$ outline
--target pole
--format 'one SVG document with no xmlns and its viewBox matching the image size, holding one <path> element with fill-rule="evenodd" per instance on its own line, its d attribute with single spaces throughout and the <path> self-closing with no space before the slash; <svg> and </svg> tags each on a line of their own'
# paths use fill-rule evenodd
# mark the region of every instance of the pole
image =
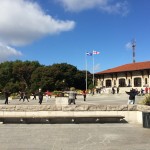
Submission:
<svg viewBox="0 0 150 150">
<path fill-rule="evenodd" d="M 87 90 L 87 55 L 85 53 L 85 59 L 86 71 L 86 92 Z"/>
<path fill-rule="evenodd" d="M 136 44 L 134 39 L 132 43 L 133 56 L 133 63 L 135 63 L 135 50 Z"/>
<path fill-rule="evenodd" d="M 94 86 L 94 53 L 93 55 L 93 88 Z"/>
</svg>

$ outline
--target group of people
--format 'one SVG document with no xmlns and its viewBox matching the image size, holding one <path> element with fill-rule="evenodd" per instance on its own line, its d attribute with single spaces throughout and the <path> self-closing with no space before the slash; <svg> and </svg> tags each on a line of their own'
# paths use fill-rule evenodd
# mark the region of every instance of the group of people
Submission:
<svg viewBox="0 0 150 150">
<path fill-rule="evenodd" d="M 41 89 L 38 89 L 40 90 L 36 93 L 32 93 L 33 99 L 34 100 L 36 100 L 36 96 L 38 96 L 39 100 L 39 104 L 42 104 L 43 98 L 44 95 L 46 95 L 46 102 L 48 102 L 49 96 L 51 99 L 51 94 L 48 90 L 44 93 L 46 94 L 43 93 Z M 18 92 L 20 93 L 20 97 L 19 102 L 22 98 L 24 103 L 25 100 L 26 98 L 29 103 L 28 97 L 26 93 L 27 92 Z"/>
<path fill-rule="evenodd" d="M 45 94 L 46 98 L 46 102 L 48 102 L 49 96 L 51 99 L 51 93 L 47 90 L 44 94 L 40 88 L 39 91 L 36 93 L 32 93 L 33 99 L 34 100 L 36 100 L 36 96 L 38 96 L 39 102 L 39 104 L 42 104 L 43 100 L 43 97 Z M 72 88 L 71 87 L 70 91 L 66 92 L 68 93 L 68 104 L 70 105 L 71 103 L 75 104 L 76 95 L 77 95 L 76 91 Z M 20 95 L 19 101 L 23 100 L 23 103 L 26 99 L 29 103 L 29 101 L 28 97 L 27 92 L 23 92 L 19 91 L 19 95 Z M 8 99 L 11 93 L 5 90 L 4 92 L 5 98 L 5 104 L 8 104 Z M 86 100 L 86 94 L 87 94 L 85 90 L 84 89 L 82 93 L 84 100 L 85 102 Z"/>
<path fill-rule="evenodd" d="M 112 94 L 115 94 L 116 90 L 118 95 L 120 88 L 119 90 L 119 85 L 115 90 L 115 87 L 112 87 Z"/>
<path fill-rule="evenodd" d="M 44 94 L 40 88 L 39 91 L 36 93 L 32 93 L 33 97 L 33 99 L 36 99 L 36 96 L 38 96 L 39 102 L 39 104 L 42 104 L 43 100 L 43 97 L 45 94 L 46 98 L 46 102 L 48 102 L 49 96 L 51 99 L 51 93 L 48 91 L 47 90 Z M 135 96 L 139 94 L 140 92 L 140 91 L 137 90 L 132 88 L 129 92 L 125 91 L 127 92 L 125 93 L 129 95 L 128 104 L 135 104 Z M 76 92 L 72 87 L 70 90 L 71 91 L 66 92 L 68 95 L 68 104 L 70 105 L 71 103 L 76 104 L 75 102 L 77 93 Z M 19 90 L 20 97 L 19 101 L 23 100 L 23 103 L 26 99 L 29 103 L 28 97 L 26 92 L 20 92 Z M 9 97 L 11 93 L 7 91 L 4 91 L 5 99 L 5 104 L 8 104 L 8 97 Z M 87 94 L 85 90 L 83 90 L 82 93 L 84 101 L 86 101 L 86 94 Z M 142 89 L 141 88 L 141 92 L 142 94 L 144 90 Z M 113 89 L 112 87 L 113 95 L 114 93 Z M 146 94 L 146 91 L 145 92 Z"/>
<path fill-rule="evenodd" d="M 33 99 L 34 100 L 36 100 L 36 96 L 38 96 L 39 102 L 39 104 L 42 104 L 44 94 L 45 95 L 46 97 L 46 102 L 48 102 L 49 96 L 51 99 L 51 94 L 48 90 L 44 93 L 43 93 L 41 89 L 38 89 L 40 90 L 36 93 L 32 93 Z M 23 103 L 26 99 L 29 103 L 29 100 L 27 92 L 25 92 L 19 91 L 19 95 L 20 95 L 19 101 L 23 100 Z M 3 92 L 5 97 L 5 101 L 4 104 L 8 104 L 8 98 L 9 98 L 11 94 L 12 93 L 7 90 L 6 90 Z"/>
</svg>

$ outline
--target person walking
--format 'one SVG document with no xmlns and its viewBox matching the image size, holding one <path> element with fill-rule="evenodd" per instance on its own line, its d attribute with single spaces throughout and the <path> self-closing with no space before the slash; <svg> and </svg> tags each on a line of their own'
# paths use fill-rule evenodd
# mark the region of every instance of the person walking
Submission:
<svg viewBox="0 0 150 150">
<path fill-rule="evenodd" d="M 86 100 L 86 91 L 84 89 L 82 94 L 83 96 L 85 102 Z"/>
<path fill-rule="evenodd" d="M 41 106 L 43 99 L 43 93 L 41 89 L 39 89 L 39 94 L 38 92 L 39 99 L 39 103 Z"/>
</svg>

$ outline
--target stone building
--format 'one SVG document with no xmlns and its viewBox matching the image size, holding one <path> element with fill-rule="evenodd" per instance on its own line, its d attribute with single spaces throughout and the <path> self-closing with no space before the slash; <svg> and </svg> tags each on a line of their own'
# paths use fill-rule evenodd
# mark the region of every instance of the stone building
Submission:
<svg viewBox="0 0 150 150">
<path fill-rule="evenodd" d="M 127 88 L 127 87 L 140 89 L 144 87 L 149 87 L 150 85 L 150 61 L 145 61 L 147 62 L 139 62 L 127 64 L 110 69 L 106 70 L 105 70 L 101 72 L 96 73 L 95 75 L 97 78 L 97 88 L 103 87 L 110 88 L 114 87 Z"/>
</svg>

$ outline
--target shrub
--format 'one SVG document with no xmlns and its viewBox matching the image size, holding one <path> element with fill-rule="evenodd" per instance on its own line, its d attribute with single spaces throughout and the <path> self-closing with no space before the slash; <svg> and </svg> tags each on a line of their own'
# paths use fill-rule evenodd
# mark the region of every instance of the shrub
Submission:
<svg viewBox="0 0 150 150">
<path fill-rule="evenodd" d="M 149 105 L 150 107 L 150 95 L 145 95 L 145 98 L 139 103 L 145 105 Z"/>
</svg>

